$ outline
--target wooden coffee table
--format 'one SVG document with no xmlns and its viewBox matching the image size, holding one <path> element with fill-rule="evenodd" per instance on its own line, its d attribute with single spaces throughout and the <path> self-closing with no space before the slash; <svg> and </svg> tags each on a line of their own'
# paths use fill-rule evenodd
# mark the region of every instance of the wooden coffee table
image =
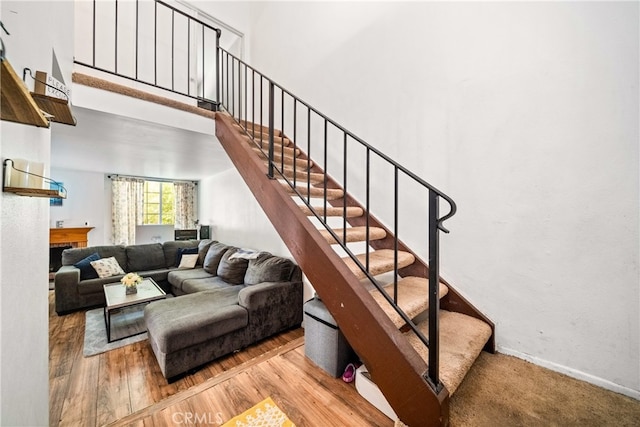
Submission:
<svg viewBox="0 0 640 427">
<path fill-rule="evenodd" d="M 133 306 L 147 303 L 166 298 L 166 294 L 157 284 L 152 278 L 145 278 L 141 283 L 137 285 L 137 293 L 133 294 L 126 294 L 124 285 L 119 282 L 103 285 L 106 302 L 104 309 L 104 315 L 108 342 L 111 343 L 111 316 L 114 311 Z M 112 341 L 115 341 L 143 333 L 143 331 L 122 337 Z"/>
</svg>

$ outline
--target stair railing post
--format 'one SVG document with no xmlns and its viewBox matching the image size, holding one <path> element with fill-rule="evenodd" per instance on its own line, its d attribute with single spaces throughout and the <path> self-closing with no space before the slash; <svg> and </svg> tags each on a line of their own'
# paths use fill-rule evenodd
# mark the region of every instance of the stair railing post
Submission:
<svg viewBox="0 0 640 427">
<path fill-rule="evenodd" d="M 274 94 L 275 90 L 275 85 L 273 81 L 269 81 L 269 119 L 269 146 L 268 155 L 269 159 L 268 172 L 268 176 L 270 179 L 274 179 L 274 168 L 273 164 L 274 160 L 274 122 L 275 98 Z"/>
<path fill-rule="evenodd" d="M 220 111 L 221 99 L 220 91 L 221 85 L 221 78 L 220 55 L 220 44 L 221 30 L 216 28 L 216 53 L 215 57 L 216 65 L 216 94 L 215 111 Z"/>
<path fill-rule="evenodd" d="M 429 341 L 428 352 L 428 375 L 434 386 L 439 388 L 439 233 L 438 223 L 439 209 L 439 195 L 433 190 L 429 188 L 429 261 L 428 265 L 429 269 L 429 326 L 428 337 Z"/>
</svg>

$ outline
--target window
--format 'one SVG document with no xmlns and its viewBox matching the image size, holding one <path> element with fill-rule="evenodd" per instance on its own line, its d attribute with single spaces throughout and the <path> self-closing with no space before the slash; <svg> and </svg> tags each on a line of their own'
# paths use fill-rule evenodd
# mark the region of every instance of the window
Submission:
<svg viewBox="0 0 640 427">
<path fill-rule="evenodd" d="M 165 224 L 167 225 L 175 223 L 174 210 L 175 202 L 175 190 L 174 183 L 170 182 L 152 181 L 144 181 L 143 209 L 143 224 L 148 225 Z"/>
</svg>

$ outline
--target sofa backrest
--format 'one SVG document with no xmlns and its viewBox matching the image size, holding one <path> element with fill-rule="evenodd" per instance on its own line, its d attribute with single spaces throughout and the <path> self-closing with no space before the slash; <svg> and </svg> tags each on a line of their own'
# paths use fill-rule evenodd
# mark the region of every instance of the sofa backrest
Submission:
<svg viewBox="0 0 640 427">
<path fill-rule="evenodd" d="M 123 266 L 127 272 L 133 272 L 148 271 L 166 268 L 165 255 L 162 243 L 153 243 L 151 244 L 143 244 L 126 246 L 127 263 L 126 267 Z"/>
<path fill-rule="evenodd" d="M 183 240 L 181 241 L 167 241 L 163 243 L 164 258 L 164 262 L 166 267 L 177 267 L 176 262 L 176 257 L 178 249 L 193 248 L 199 246 L 200 240 Z"/>
<path fill-rule="evenodd" d="M 105 246 L 97 246 L 82 248 L 77 248 L 65 249 L 62 253 L 62 265 L 66 266 L 68 265 L 72 265 L 94 253 L 98 253 L 101 258 L 115 257 L 121 268 L 126 269 L 127 267 L 127 258 L 125 246 L 119 245 L 109 245 Z"/>
<path fill-rule="evenodd" d="M 201 258 L 204 258 L 208 245 L 213 241 L 207 240 L 186 240 L 184 241 L 169 241 L 162 243 L 157 243 L 125 246 L 121 245 L 113 245 L 95 246 L 83 248 L 73 248 L 64 250 L 62 254 L 62 265 L 72 265 L 92 254 L 97 253 L 100 258 L 115 257 L 122 269 L 128 272 L 133 271 L 146 271 L 172 267 L 176 267 L 176 254 L 179 249 L 188 248 L 192 248 L 202 246 L 203 253 Z"/>
</svg>

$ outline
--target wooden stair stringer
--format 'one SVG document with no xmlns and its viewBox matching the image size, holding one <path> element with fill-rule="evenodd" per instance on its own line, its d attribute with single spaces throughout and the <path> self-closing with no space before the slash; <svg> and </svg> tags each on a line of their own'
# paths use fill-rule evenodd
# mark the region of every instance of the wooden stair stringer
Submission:
<svg viewBox="0 0 640 427">
<path fill-rule="evenodd" d="M 342 332 L 366 365 L 373 379 L 401 419 L 413 427 L 424 426 L 447 425 L 449 394 L 445 387 L 437 394 L 425 380 L 426 364 L 369 293 L 322 236 L 278 181 L 269 179 L 264 172 L 264 165 L 246 144 L 241 143 L 242 134 L 233 128 L 233 118 L 219 113 L 216 117 L 216 136 L 262 208 L 289 249 L 294 258 L 323 300 L 324 304 L 340 326 Z"/>
</svg>

